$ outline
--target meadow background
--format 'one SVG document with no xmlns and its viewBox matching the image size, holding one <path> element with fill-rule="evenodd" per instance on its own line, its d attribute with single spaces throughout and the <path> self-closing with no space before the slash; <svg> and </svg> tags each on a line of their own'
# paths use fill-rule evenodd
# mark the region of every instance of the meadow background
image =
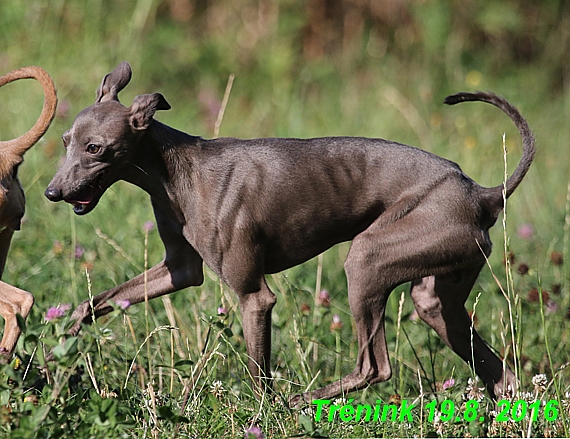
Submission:
<svg viewBox="0 0 570 439">
<path fill-rule="evenodd" d="M 0 74 L 27 65 L 38 65 L 49 71 L 58 88 L 59 105 L 56 119 L 42 141 L 27 153 L 19 174 L 27 195 L 27 210 L 22 230 L 14 238 L 3 280 L 34 293 L 36 302 L 13 360 L 0 368 L 0 437 L 149 438 L 261 437 L 500 436 L 569 436 L 569 348 L 570 126 L 570 4 L 563 0 L 529 1 L 457 0 L 317 0 L 299 1 L 209 0 L 10 0 L 0 2 Z M 91 214 L 77 218 L 69 205 L 49 203 L 43 194 L 64 153 L 60 138 L 80 110 L 93 103 L 101 78 L 123 60 L 131 62 L 134 78 L 119 98 L 128 106 L 136 94 L 162 92 L 173 109 L 156 115 L 160 121 L 192 134 L 212 138 L 229 76 L 236 75 L 218 135 L 249 138 L 266 136 L 299 137 L 346 135 L 381 137 L 417 146 L 458 162 L 481 185 L 494 186 L 503 181 L 503 132 L 511 171 L 521 154 L 519 136 L 509 119 L 492 106 L 475 104 L 444 108 L 443 97 L 459 91 L 491 90 L 506 97 L 525 115 L 536 136 L 538 153 L 530 172 L 509 201 L 506 219 L 500 218 L 492 233 L 495 248 L 467 303 L 479 332 L 517 371 L 523 392 L 514 399 L 555 400 L 561 405 L 558 419 L 499 423 L 493 421 L 493 403 L 483 397 L 480 407 L 485 421 L 428 422 L 420 407 L 433 399 L 454 401 L 458 407 L 478 393 L 468 381 L 474 373 L 439 340 L 435 333 L 415 317 L 406 286 L 399 287 L 390 298 L 387 315 L 387 335 L 394 374 L 392 380 L 348 396 L 353 404 L 403 399 L 417 403 L 413 422 L 314 422 L 311 409 L 291 410 L 283 403 L 291 394 L 324 385 L 353 370 L 357 348 L 347 297 L 343 261 L 350 244 L 342 244 L 303 265 L 268 278 L 279 299 L 273 313 L 273 363 L 276 397 L 256 400 L 250 387 L 239 312 L 234 294 L 207 269 L 204 285 L 113 313 L 85 329 L 79 338 L 62 338 L 70 323 L 67 308 L 134 276 L 163 258 L 163 250 L 146 193 L 125 183 L 114 184 Z M 0 139 L 11 139 L 29 130 L 39 114 L 43 97 L 39 86 L 28 80 L 0 88 Z M 64 316 L 46 321 L 47 309 L 58 306 Z M 46 364 L 45 354 L 56 346 L 56 361 Z M 538 373 L 547 376 L 544 385 L 532 380 Z"/>
</svg>

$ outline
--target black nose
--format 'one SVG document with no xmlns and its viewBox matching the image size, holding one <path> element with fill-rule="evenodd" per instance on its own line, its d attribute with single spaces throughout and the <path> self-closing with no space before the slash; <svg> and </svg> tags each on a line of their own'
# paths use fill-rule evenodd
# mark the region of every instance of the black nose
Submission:
<svg viewBox="0 0 570 439">
<path fill-rule="evenodd" d="M 60 189 L 53 187 L 48 187 L 44 193 L 47 198 L 51 201 L 57 202 L 62 200 L 62 192 Z"/>
</svg>

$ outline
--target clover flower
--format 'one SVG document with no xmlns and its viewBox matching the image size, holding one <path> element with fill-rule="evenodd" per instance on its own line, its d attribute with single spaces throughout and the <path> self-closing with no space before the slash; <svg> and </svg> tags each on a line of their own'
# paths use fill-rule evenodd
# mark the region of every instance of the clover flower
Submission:
<svg viewBox="0 0 570 439">
<path fill-rule="evenodd" d="M 46 313 L 45 318 L 46 321 L 51 321 L 55 320 L 64 316 L 66 312 L 70 309 L 70 305 L 68 304 L 62 304 L 55 307 L 50 307 Z"/>
<path fill-rule="evenodd" d="M 539 392 L 543 392 L 545 391 L 548 384 L 548 380 L 545 374 L 538 374 L 532 377 L 532 383 L 534 386 L 536 391 Z"/>
<path fill-rule="evenodd" d="M 449 378 L 451 379 L 444 381 L 442 386 L 443 390 L 447 390 L 449 388 L 453 387 L 455 384 L 455 382 L 453 378 Z"/>
<path fill-rule="evenodd" d="M 334 315 L 332 318 L 332 321 L 330 326 L 330 330 L 333 331 L 339 331 L 343 326 L 343 324 L 339 316 L 338 315 Z"/>
<path fill-rule="evenodd" d="M 319 293 L 317 297 L 317 303 L 322 306 L 325 307 L 329 307 L 331 302 L 331 298 L 329 293 L 327 290 L 323 289 Z"/>
<path fill-rule="evenodd" d="M 155 225 L 153 221 L 148 221 L 144 223 L 143 227 L 143 231 L 147 233 L 148 233 L 154 229 Z"/>
<path fill-rule="evenodd" d="M 123 310 L 127 309 L 130 305 L 130 301 L 122 299 L 120 299 L 115 302 L 117 306 Z"/>
<path fill-rule="evenodd" d="M 262 431 L 258 426 L 253 426 L 251 427 L 245 431 L 245 434 L 244 439 L 265 439 L 265 436 Z"/>
<path fill-rule="evenodd" d="M 518 228 L 517 232 L 518 236 L 522 239 L 529 240 L 533 238 L 534 232 L 532 225 L 528 224 L 523 224 Z"/>
<path fill-rule="evenodd" d="M 220 398 L 224 395 L 225 391 L 223 384 L 220 380 L 215 380 L 210 387 L 210 393 L 214 395 L 215 397 L 219 399 Z"/>
</svg>

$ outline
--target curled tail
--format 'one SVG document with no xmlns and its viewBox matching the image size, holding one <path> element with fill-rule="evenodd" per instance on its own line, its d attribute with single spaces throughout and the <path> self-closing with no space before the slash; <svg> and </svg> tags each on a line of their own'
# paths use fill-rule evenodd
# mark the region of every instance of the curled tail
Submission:
<svg viewBox="0 0 570 439">
<path fill-rule="evenodd" d="M 44 103 L 40 116 L 32 128 L 26 133 L 18 138 L 6 141 L 0 141 L 0 154 L 11 154 L 15 156 L 21 156 L 39 140 L 49 127 L 54 116 L 57 104 L 57 97 L 55 87 L 51 78 L 47 72 L 41 68 L 33 66 L 18 69 L 8 73 L 0 77 L 0 86 L 4 85 L 19 79 L 36 79 L 42 85 L 44 92 Z"/>
<path fill-rule="evenodd" d="M 535 154 L 535 139 L 524 117 L 520 114 L 518 110 L 503 98 L 491 93 L 485 93 L 481 92 L 473 93 L 467 93 L 463 92 L 446 97 L 444 103 L 450 105 L 468 101 L 479 101 L 491 104 L 499 108 L 511 118 L 518 129 L 522 139 L 523 151 L 522 157 L 517 167 L 511 176 L 507 179 L 506 184 L 489 189 L 497 200 L 502 203 L 502 191 L 504 186 L 506 198 L 511 195 L 520 183 L 526 174 L 531 164 Z M 502 205 L 499 210 L 502 210 Z"/>
</svg>

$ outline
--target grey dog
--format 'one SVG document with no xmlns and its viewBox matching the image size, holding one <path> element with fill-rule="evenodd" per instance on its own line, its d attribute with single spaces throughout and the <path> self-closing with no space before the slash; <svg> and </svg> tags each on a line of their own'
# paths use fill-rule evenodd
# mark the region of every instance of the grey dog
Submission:
<svg viewBox="0 0 570 439">
<path fill-rule="evenodd" d="M 380 139 L 341 137 L 302 139 L 271 138 L 247 140 L 228 138 L 207 140 L 180 132 L 153 119 L 156 110 L 168 110 L 170 106 L 160 93 L 136 96 L 129 108 L 119 103 L 118 94 L 131 79 L 131 68 L 125 61 L 103 79 L 94 104 L 81 111 L 63 138 L 67 158 L 45 191 L 49 200 L 70 202 L 79 216 L 92 211 L 107 188 L 120 179 L 135 184 L 150 194 L 158 229 L 166 251 L 165 260 L 142 274 L 79 305 L 72 315 L 76 322 L 70 333 L 78 334 L 81 324 L 112 311 L 111 301 L 127 300 L 132 304 L 145 301 L 145 281 L 149 299 L 203 283 L 203 261 L 236 293 L 239 300 L 250 371 L 259 392 L 265 388 L 270 375 L 271 314 L 276 298 L 266 283 L 265 274 L 280 272 L 314 257 L 337 243 L 353 240 L 345 263 L 349 303 L 357 329 L 358 355 L 354 371 L 328 386 L 292 397 L 292 403 L 327 398 L 390 379 L 391 371 L 385 337 L 384 318 L 387 297 L 396 286 L 411 281 L 411 297 L 420 317 L 464 360 L 472 365 L 493 397 L 515 388 L 515 376 L 474 331 L 464 304 L 492 246 L 488 232 L 503 208 L 504 198 L 512 194 L 528 170 L 534 155 L 534 139 L 523 116 L 505 100 L 491 93 L 461 93 L 446 98 L 447 105 L 467 101 L 484 101 L 501 109 L 514 121 L 522 137 L 523 157 L 506 184 L 485 189 L 466 176 L 457 164 L 413 147 Z"/>
</svg>

